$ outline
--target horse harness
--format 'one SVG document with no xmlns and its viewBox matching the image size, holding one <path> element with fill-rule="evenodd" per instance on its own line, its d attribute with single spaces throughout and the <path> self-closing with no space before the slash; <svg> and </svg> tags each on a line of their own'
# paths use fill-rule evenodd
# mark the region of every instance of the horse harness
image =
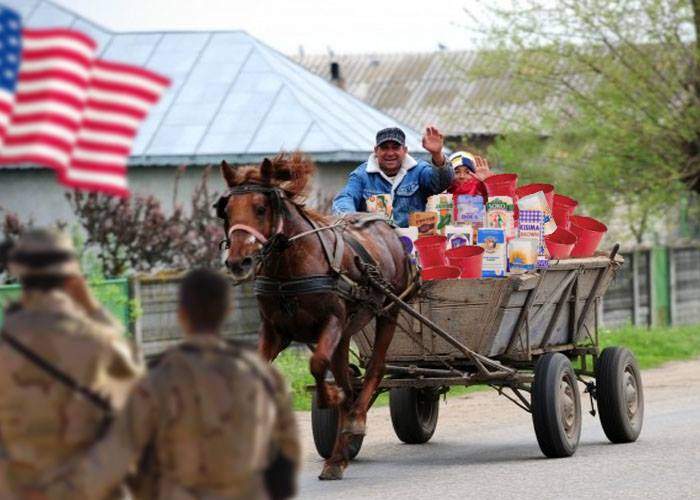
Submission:
<svg viewBox="0 0 700 500">
<path fill-rule="evenodd" d="M 346 241 L 356 255 L 355 259 L 359 268 L 371 270 L 374 276 L 381 276 L 376 261 L 362 244 L 349 232 L 344 230 L 350 225 L 359 228 L 371 223 L 378 222 L 392 223 L 382 215 L 378 214 L 355 215 L 351 218 L 342 217 L 329 226 L 319 226 L 297 203 L 292 203 L 302 218 L 313 228 L 291 237 L 282 234 L 283 221 L 290 216 L 288 207 L 284 202 L 288 199 L 284 190 L 280 188 L 253 183 L 249 183 L 244 185 L 233 187 L 219 199 L 215 205 L 217 216 L 225 221 L 226 239 L 221 242 L 227 249 L 230 245 L 231 236 L 235 230 L 242 230 L 252 235 L 262 244 L 262 248 L 256 257 L 259 265 L 273 253 L 280 253 L 292 245 L 295 240 L 315 233 L 319 239 L 325 258 L 331 269 L 330 274 L 295 277 L 283 280 L 262 276 L 255 276 L 254 290 L 255 296 L 272 297 L 289 297 L 306 294 L 332 292 L 344 299 L 362 303 L 377 309 L 378 313 L 386 311 L 391 305 L 383 309 L 377 308 L 376 301 L 372 298 L 371 289 L 368 283 L 359 283 L 352 279 L 342 269 L 342 260 Z M 248 226 L 237 224 L 230 227 L 225 209 L 230 197 L 239 194 L 246 194 L 253 192 L 263 193 L 270 197 L 273 211 L 277 220 L 272 222 L 276 232 L 266 239 L 260 232 Z M 407 259 L 409 285 L 401 294 L 402 299 L 414 291 L 418 285 L 418 274 L 411 262 Z M 322 231 L 332 231 L 335 236 L 335 244 L 333 248 L 321 235 Z"/>
</svg>

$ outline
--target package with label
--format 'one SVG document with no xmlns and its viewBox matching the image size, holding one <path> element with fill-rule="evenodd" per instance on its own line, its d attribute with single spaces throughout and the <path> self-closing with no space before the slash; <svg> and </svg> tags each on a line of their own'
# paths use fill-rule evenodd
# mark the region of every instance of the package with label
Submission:
<svg viewBox="0 0 700 500">
<path fill-rule="evenodd" d="M 467 223 L 483 225 L 485 213 L 484 198 L 479 194 L 474 195 L 468 194 L 459 194 L 454 197 L 456 205 L 456 209 L 455 211 L 457 223 Z"/>
<path fill-rule="evenodd" d="M 539 240 L 532 238 L 515 238 L 508 242 L 508 260 L 510 273 L 517 274 L 523 273 L 534 270 L 537 264 L 538 256 Z"/>
<path fill-rule="evenodd" d="M 461 224 L 459 225 L 450 225 L 445 227 L 445 235 L 448 241 L 448 248 L 455 248 L 461 246 L 465 246 L 472 245 L 473 240 L 473 229 L 471 224 Z"/>
<path fill-rule="evenodd" d="M 523 197 L 518 200 L 518 207 L 520 211 L 531 210 L 535 210 L 543 212 L 543 227 L 544 235 L 548 235 L 553 233 L 557 227 L 546 199 L 544 192 L 539 191 L 537 192 Z"/>
<path fill-rule="evenodd" d="M 518 238 L 532 238 L 538 240 L 538 256 L 536 268 L 544 268 L 548 267 L 548 263 L 549 255 L 544 240 L 543 224 L 544 220 L 544 215 L 542 211 L 538 210 L 522 210 L 519 212 L 518 227 Z"/>
<path fill-rule="evenodd" d="M 379 194 L 375 195 L 372 195 L 367 198 L 366 201 L 367 212 L 374 213 L 381 213 L 385 214 L 388 218 L 392 218 L 392 198 L 390 194 Z"/>
<path fill-rule="evenodd" d="M 438 218 L 437 229 L 439 233 L 444 234 L 445 227 L 452 224 L 453 206 L 453 202 L 452 195 L 444 193 L 428 197 L 426 205 L 426 211 L 438 213 Z"/>
<path fill-rule="evenodd" d="M 418 237 L 438 234 L 437 228 L 438 218 L 438 214 L 435 212 L 413 212 L 409 214 L 409 226 L 416 227 L 418 232 Z"/>
<path fill-rule="evenodd" d="M 489 228 L 501 228 L 505 230 L 506 239 L 511 239 L 515 237 L 514 212 L 513 198 L 506 196 L 490 196 L 486 205 L 486 221 L 485 226 Z"/>
<path fill-rule="evenodd" d="M 399 238 L 411 260 L 413 263 L 417 263 L 417 255 L 414 242 L 418 239 L 418 227 L 409 227 L 405 228 L 397 227 L 395 229 L 399 236 Z"/>
<path fill-rule="evenodd" d="M 483 277 L 505 277 L 507 264 L 506 245 L 505 231 L 501 228 L 478 228 L 477 244 L 484 248 L 482 274 Z"/>
</svg>

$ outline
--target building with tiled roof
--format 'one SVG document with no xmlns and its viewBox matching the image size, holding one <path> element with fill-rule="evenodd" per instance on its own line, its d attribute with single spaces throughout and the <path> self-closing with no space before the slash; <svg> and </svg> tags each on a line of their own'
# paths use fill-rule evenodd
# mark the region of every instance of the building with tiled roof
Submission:
<svg viewBox="0 0 700 500">
<path fill-rule="evenodd" d="M 518 119 L 536 119 L 535 106 L 531 103 L 516 103 L 512 95 L 513 87 L 506 72 L 496 78 L 475 78 L 472 71 L 478 62 L 479 51 L 443 51 L 431 53 L 317 55 L 296 56 L 295 60 L 312 72 L 344 89 L 350 94 L 371 106 L 414 128 L 421 128 L 427 123 L 434 123 L 448 135 L 456 138 L 461 136 L 489 138 L 502 134 Z"/>
</svg>

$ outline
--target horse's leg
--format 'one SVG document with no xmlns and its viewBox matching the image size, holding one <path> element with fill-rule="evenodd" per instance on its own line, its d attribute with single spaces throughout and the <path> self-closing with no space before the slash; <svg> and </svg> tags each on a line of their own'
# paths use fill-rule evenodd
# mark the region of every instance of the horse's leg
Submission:
<svg viewBox="0 0 700 500">
<path fill-rule="evenodd" d="M 331 385 L 326 382 L 326 376 L 331 364 L 331 359 L 336 348 L 342 336 L 342 326 L 343 322 L 336 315 L 330 315 L 326 323 L 320 332 L 315 350 L 310 360 L 310 370 L 315 380 L 318 399 L 319 408 L 336 407 L 344 400 L 344 392 L 336 385 Z"/>
<path fill-rule="evenodd" d="M 263 320 L 259 328 L 258 335 L 258 351 L 262 358 L 268 362 L 272 362 L 285 347 L 290 343 L 285 341 L 267 322 Z"/>
<path fill-rule="evenodd" d="M 386 354 L 394 334 L 398 312 L 387 316 L 377 317 L 376 322 L 375 342 L 371 357 L 366 370 L 362 388 L 349 414 L 342 432 L 357 435 L 364 435 L 366 431 L 366 418 L 370 403 L 384 375 Z"/>
<path fill-rule="evenodd" d="M 353 399 L 352 395 L 353 393 L 352 382 L 348 368 L 348 360 L 350 336 L 344 335 L 341 339 L 332 357 L 331 368 L 338 386 L 343 390 L 346 395 L 345 400 L 337 407 L 338 415 L 338 424 L 336 438 L 333 450 L 331 455 L 324 463 L 323 470 L 318 479 L 330 480 L 342 478 L 343 472 L 349 462 L 349 450 L 351 435 L 340 431 L 345 427 L 345 423 L 351 407 Z"/>
</svg>

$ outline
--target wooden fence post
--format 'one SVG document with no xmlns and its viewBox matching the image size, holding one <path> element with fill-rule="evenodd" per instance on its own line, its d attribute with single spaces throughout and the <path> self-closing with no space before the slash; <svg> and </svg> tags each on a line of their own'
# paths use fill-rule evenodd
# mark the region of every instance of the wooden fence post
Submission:
<svg viewBox="0 0 700 500">
<path fill-rule="evenodd" d="M 677 323 L 677 288 L 676 267 L 675 248 L 669 246 L 668 253 L 668 263 L 669 285 L 669 317 L 669 324 L 674 327 Z"/>
<path fill-rule="evenodd" d="M 639 259 L 640 253 L 636 248 L 632 254 L 632 293 L 633 299 L 632 308 L 632 322 L 634 326 L 639 326 L 640 322 L 639 311 L 640 307 L 639 286 Z"/>
<path fill-rule="evenodd" d="M 142 308 L 141 291 L 141 284 L 139 276 L 136 275 L 129 278 L 130 288 L 129 286 L 131 303 L 130 311 L 134 341 L 140 355 L 143 355 L 143 341 L 142 314 L 135 314 L 135 311 L 131 311 L 132 307 Z"/>
</svg>

